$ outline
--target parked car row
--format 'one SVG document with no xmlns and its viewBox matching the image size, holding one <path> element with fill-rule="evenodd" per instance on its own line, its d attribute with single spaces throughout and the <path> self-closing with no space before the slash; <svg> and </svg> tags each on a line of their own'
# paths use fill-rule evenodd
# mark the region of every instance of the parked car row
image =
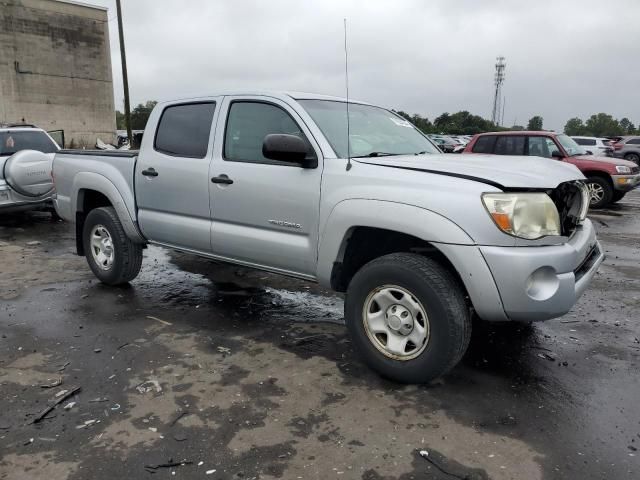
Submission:
<svg viewBox="0 0 640 480">
<path fill-rule="evenodd" d="M 622 158 L 635 163 L 640 166 L 640 136 L 626 136 L 622 137 L 612 144 L 615 158 Z"/>
<path fill-rule="evenodd" d="M 640 184 L 640 167 L 635 163 L 622 159 L 614 159 L 589 153 L 571 138 L 566 135 L 547 131 L 507 131 L 479 134 L 468 144 L 463 153 L 468 154 L 484 154 L 518 156 L 534 156 L 554 159 L 574 165 L 584 174 L 591 197 L 590 204 L 591 208 L 602 208 L 623 198 L 626 193 Z"/>
</svg>

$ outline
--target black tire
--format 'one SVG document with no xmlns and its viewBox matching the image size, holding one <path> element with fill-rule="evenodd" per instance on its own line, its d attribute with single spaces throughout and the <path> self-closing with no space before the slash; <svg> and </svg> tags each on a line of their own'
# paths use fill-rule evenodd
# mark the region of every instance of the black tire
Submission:
<svg viewBox="0 0 640 480">
<path fill-rule="evenodd" d="M 627 153 L 624 157 L 626 160 L 631 161 L 635 163 L 640 166 L 640 154 L 636 153 Z"/>
<path fill-rule="evenodd" d="M 409 383 L 426 383 L 447 373 L 460 361 L 467 349 L 471 335 L 471 314 L 466 302 L 464 290 L 452 273 L 430 258 L 411 253 L 394 253 L 373 260 L 365 265 L 355 274 L 348 287 L 345 304 L 345 317 L 347 326 L 354 344 L 369 366 L 383 376 L 398 382 Z M 363 310 L 369 294 L 386 285 L 394 285 L 405 289 L 422 305 L 428 318 L 430 333 L 426 346 L 416 357 L 406 360 L 399 360 L 391 358 L 380 351 L 369 337 L 364 324 Z"/>
<path fill-rule="evenodd" d="M 601 199 L 595 200 L 592 196 L 590 202 L 590 208 L 596 209 L 603 208 L 610 204 L 612 200 L 614 191 L 612 186 L 610 182 L 606 179 L 602 177 L 596 176 L 591 176 L 593 177 L 588 177 L 586 182 L 588 187 L 591 184 L 602 189 L 602 194 Z"/>
<path fill-rule="evenodd" d="M 142 245 L 133 242 L 128 238 L 120 221 L 113 207 L 101 207 L 90 211 L 86 218 L 83 230 L 83 246 L 88 263 L 95 276 L 103 283 L 114 286 L 124 284 L 134 279 L 138 274 L 141 268 L 143 255 L 142 250 Z M 108 269 L 103 268 L 98 265 L 91 250 L 91 243 L 90 238 L 93 228 L 101 224 L 108 232 L 111 238 L 113 246 L 113 262 Z"/>
<path fill-rule="evenodd" d="M 611 202 L 613 203 L 617 202 L 623 198 L 626 194 L 628 192 L 616 190 L 613 193 Z"/>
</svg>

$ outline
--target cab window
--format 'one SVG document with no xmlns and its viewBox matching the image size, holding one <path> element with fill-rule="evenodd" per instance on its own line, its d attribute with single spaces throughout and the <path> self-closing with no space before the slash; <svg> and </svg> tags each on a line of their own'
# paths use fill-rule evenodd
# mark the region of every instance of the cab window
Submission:
<svg viewBox="0 0 640 480">
<path fill-rule="evenodd" d="M 525 140 L 525 136 L 506 135 L 498 136 L 495 144 L 494 153 L 498 155 L 524 155 Z"/>
<path fill-rule="evenodd" d="M 288 113 L 280 107 L 269 103 L 253 101 L 235 101 L 230 106 L 226 125 L 223 156 L 225 160 L 230 161 L 254 163 L 279 164 L 287 163 L 268 159 L 262 154 L 263 139 L 270 134 L 286 134 L 298 136 L 309 145 L 309 156 L 315 156 L 312 148 L 304 134 L 298 125 Z"/>
</svg>

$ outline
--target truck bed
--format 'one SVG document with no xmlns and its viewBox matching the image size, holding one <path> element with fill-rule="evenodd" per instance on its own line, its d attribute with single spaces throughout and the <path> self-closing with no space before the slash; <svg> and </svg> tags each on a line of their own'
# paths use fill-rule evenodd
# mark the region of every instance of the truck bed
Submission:
<svg viewBox="0 0 640 480">
<path fill-rule="evenodd" d="M 125 157 L 129 158 L 138 156 L 139 150 L 94 150 L 72 149 L 63 149 L 58 151 L 59 154 L 74 155 L 100 156 L 117 157 Z"/>
</svg>

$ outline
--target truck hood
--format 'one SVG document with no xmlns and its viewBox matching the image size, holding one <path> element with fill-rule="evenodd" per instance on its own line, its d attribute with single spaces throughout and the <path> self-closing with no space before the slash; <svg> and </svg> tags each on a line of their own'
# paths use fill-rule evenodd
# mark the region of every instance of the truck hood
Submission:
<svg viewBox="0 0 640 480">
<path fill-rule="evenodd" d="M 394 156 L 354 159 L 355 162 L 413 171 L 420 171 L 463 178 L 489 184 L 502 189 L 544 189 L 555 188 L 561 183 L 585 178 L 579 170 L 573 165 L 558 161 L 539 157 L 472 154 L 464 154 L 460 155 L 444 154 L 440 155 L 433 154 L 427 155 Z"/>
</svg>

